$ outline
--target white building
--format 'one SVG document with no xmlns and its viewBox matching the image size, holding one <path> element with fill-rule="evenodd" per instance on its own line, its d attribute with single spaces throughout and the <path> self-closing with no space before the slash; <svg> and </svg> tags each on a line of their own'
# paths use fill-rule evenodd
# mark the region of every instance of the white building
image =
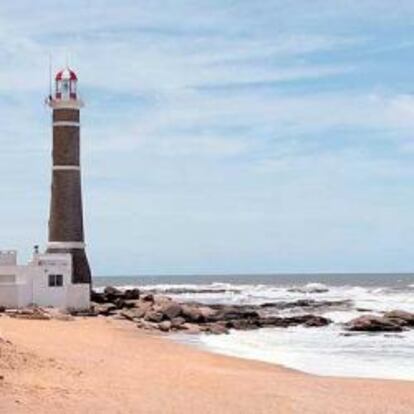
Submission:
<svg viewBox="0 0 414 414">
<path fill-rule="evenodd" d="M 62 309 L 87 309 L 90 305 L 90 284 L 72 284 L 72 254 L 40 254 L 35 252 L 31 261 L 26 265 L 17 265 L 17 252 L 13 250 L 8 251 L 0 251 L 0 305 L 9 308 L 25 307 L 29 305 L 50 306 Z"/>
</svg>

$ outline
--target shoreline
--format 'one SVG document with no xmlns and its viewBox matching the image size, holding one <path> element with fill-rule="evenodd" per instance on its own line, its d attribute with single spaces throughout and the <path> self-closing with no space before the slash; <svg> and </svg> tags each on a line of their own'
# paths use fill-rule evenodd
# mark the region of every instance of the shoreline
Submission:
<svg viewBox="0 0 414 414">
<path fill-rule="evenodd" d="M 241 353 L 230 349 L 220 350 L 214 347 L 208 345 L 199 340 L 196 339 L 197 335 L 192 336 L 183 333 L 179 334 L 161 335 L 162 337 L 183 345 L 187 345 L 203 352 L 206 352 L 226 357 L 256 362 L 260 362 L 306 375 L 314 376 L 324 378 L 348 379 L 361 380 L 397 381 L 410 382 L 414 383 L 414 378 L 401 378 L 383 377 L 371 375 L 363 376 L 350 374 L 348 375 L 322 374 L 324 373 L 311 372 L 286 364 L 281 360 L 277 361 L 271 360 L 264 357 L 257 357 L 245 355 L 241 355 Z"/>
<path fill-rule="evenodd" d="M 161 334 L 144 333 L 128 322 L 106 318 L 77 318 L 73 321 L 48 321 L 22 320 L 0 317 L 0 347 L 6 347 L 0 359 L 0 374 L 5 378 L 0 381 L 0 413 L 59 412 L 63 414 L 76 412 L 129 413 L 150 413 L 191 413 L 196 410 L 200 413 L 346 413 L 353 412 L 376 413 L 412 413 L 414 406 L 414 381 L 328 377 L 316 376 L 275 364 L 218 354 L 187 344 L 180 343 Z"/>
</svg>

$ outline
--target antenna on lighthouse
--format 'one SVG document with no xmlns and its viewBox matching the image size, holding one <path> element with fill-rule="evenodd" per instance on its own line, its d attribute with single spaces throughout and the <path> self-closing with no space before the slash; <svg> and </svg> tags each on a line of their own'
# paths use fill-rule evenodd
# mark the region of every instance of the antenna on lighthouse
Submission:
<svg viewBox="0 0 414 414">
<path fill-rule="evenodd" d="M 48 56 L 49 64 L 49 81 L 48 79 L 49 87 L 49 93 L 44 102 L 46 104 L 44 105 L 49 105 L 51 102 L 53 98 L 52 93 L 52 87 L 53 89 L 52 82 L 52 60 L 50 52 Z"/>
<path fill-rule="evenodd" d="M 52 99 L 52 58 L 50 53 L 49 56 L 49 99 Z"/>
</svg>

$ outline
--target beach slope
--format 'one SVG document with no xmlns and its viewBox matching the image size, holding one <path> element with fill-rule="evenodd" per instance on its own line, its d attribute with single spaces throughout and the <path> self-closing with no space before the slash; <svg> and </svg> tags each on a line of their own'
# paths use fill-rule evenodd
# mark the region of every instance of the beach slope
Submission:
<svg viewBox="0 0 414 414">
<path fill-rule="evenodd" d="M 17 320 L 1 316 L 0 324 L 0 413 L 131 413 L 196 414 L 324 413 L 328 414 L 343 413 L 414 413 L 414 382 L 332 378 L 312 376 L 269 364 L 212 354 L 156 336 L 139 332 L 132 323 L 101 318 L 58 321 Z"/>
</svg>

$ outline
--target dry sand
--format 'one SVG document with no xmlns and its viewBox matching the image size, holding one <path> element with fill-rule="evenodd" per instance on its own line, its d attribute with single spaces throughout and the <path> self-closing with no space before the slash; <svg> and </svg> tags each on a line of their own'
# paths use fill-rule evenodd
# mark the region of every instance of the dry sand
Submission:
<svg viewBox="0 0 414 414">
<path fill-rule="evenodd" d="M 246 413 L 324 413 L 328 414 L 343 413 L 414 413 L 414 382 L 329 378 L 308 375 L 269 364 L 212 354 L 156 336 L 140 332 L 131 323 L 102 318 L 71 321 L 42 321 L 14 320 L 7 317 L 0 317 L 0 375 L 5 377 L 0 380 L 0 413 L 60 413 L 143 413 L 239 414 Z"/>
</svg>

